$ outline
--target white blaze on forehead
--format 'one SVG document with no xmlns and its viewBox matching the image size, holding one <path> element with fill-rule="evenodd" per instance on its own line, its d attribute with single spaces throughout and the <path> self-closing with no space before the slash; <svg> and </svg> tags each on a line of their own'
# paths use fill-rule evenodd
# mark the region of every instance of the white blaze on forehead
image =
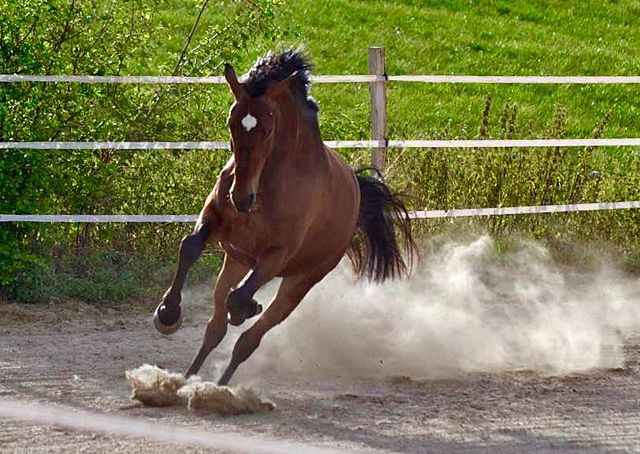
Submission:
<svg viewBox="0 0 640 454">
<path fill-rule="evenodd" d="M 249 131 L 257 125 L 257 119 L 250 114 L 247 114 L 242 120 L 242 124 L 247 131 Z"/>
</svg>

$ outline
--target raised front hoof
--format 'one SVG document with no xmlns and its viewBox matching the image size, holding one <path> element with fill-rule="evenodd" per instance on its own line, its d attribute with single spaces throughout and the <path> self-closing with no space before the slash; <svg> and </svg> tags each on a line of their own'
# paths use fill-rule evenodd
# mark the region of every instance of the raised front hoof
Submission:
<svg viewBox="0 0 640 454">
<path fill-rule="evenodd" d="M 261 313 L 263 309 L 261 304 L 258 303 L 253 299 L 250 304 L 246 307 L 240 308 L 229 308 L 228 319 L 229 324 L 234 326 L 238 326 L 242 324 L 245 320 L 253 317 Z"/>
<path fill-rule="evenodd" d="M 172 324 L 171 322 L 163 323 L 162 319 L 167 320 L 169 314 L 165 313 L 166 307 L 161 305 L 155 310 L 153 319 L 154 325 L 158 332 L 164 335 L 168 335 L 172 334 L 178 330 L 181 326 L 183 321 L 181 311 L 181 310 L 178 306 L 177 311 L 178 315 L 176 320 Z M 173 318 L 175 319 L 175 314 Z"/>
</svg>

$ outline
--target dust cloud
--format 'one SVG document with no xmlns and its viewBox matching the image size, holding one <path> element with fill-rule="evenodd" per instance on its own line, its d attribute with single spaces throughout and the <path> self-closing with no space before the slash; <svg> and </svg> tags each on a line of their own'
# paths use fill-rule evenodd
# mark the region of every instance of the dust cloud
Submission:
<svg viewBox="0 0 640 454">
<path fill-rule="evenodd" d="M 556 264 L 546 248 L 537 243 L 522 241 L 513 253 L 499 254 L 492 238 L 485 236 L 469 242 L 451 242 L 423 253 L 422 262 L 411 279 L 378 285 L 356 282 L 346 260 L 313 289 L 289 318 L 266 335 L 260 347 L 238 371 L 234 381 L 251 382 L 268 376 L 293 379 L 334 378 L 384 378 L 406 376 L 416 379 L 455 377 L 468 372 L 526 370 L 558 375 L 598 368 L 616 368 L 624 365 L 623 344 L 624 337 L 640 332 L 640 279 L 633 279 L 605 265 L 590 273 L 582 273 Z M 231 334 L 219 348 L 229 353 L 239 333 L 250 326 L 247 322 L 239 329 L 230 329 Z M 265 305 L 278 287 L 275 281 L 256 297 Z M 218 376 L 225 364 L 209 364 Z"/>
</svg>

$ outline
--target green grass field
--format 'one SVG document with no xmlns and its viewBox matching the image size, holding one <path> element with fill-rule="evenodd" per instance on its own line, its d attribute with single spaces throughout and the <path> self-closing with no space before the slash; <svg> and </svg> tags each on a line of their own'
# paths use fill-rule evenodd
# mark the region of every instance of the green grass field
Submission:
<svg viewBox="0 0 640 454">
<path fill-rule="evenodd" d="M 239 72 L 247 72 L 256 58 L 271 49 L 301 45 L 307 49 L 315 65 L 315 74 L 367 74 L 367 47 L 385 47 L 387 74 L 620 76 L 640 74 L 640 2 L 631 0 L 541 1 L 469 0 L 303 0 L 286 2 L 275 22 L 295 35 L 281 43 L 257 42 L 233 63 Z M 388 164 L 394 165 L 387 176 L 394 186 L 411 195 L 412 207 L 430 209 L 638 200 L 638 147 L 589 149 L 442 150 L 390 150 Z M 488 122 L 486 138 L 539 138 L 640 137 L 640 85 L 467 85 L 404 83 L 388 83 L 389 139 L 452 138 L 468 139 L 478 137 L 482 121 Z M 535 216 L 477 221 L 480 227 L 499 233 L 541 236 L 567 235 L 628 245 L 638 233 L 636 213 L 628 212 Z M 321 126 L 325 140 L 352 140 L 369 138 L 370 106 L 368 84 L 316 84 L 311 92 L 321 105 Z M 367 150 L 340 150 L 355 165 L 369 164 Z M 420 225 L 427 232 L 441 231 L 449 221 L 429 221 Z M 164 10 L 167 17 L 185 17 L 185 5 L 178 10 Z M 596 169 L 603 177 L 597 181 L 585 179 L 585 173 Z M 492 96 L 492 108 L 488 118 L 482 118 L 487 97 Z M 456 220 L 453 229 L 465 229 L 466 220 Z M 221 125 L 222 139 L 227 134 Z"/>
<path fill-rule="evenodd" d="M 634 32 L 640 24 L 640 2 L 567 1 L 563 2 L 491 1 L 318 1 L 300 1 L 291 8 L 295 16 L 290 19 L 293 23 L 301 23 L 308 17 L 307 26 L 302 26 L 300 40 L 309 48 L 320 74 L 364 73 L 367 67 L 367 47 L 373 44 L 386 47 L 388 74 L 530 75 L 640 75 L 639 33 Z M 617 137 L 636 137 L 640 131 L 637 108 L 638 86 L 570 86 L 438 85 L 395 83 L 389 87 L 390 136 L 394 138 L 414 138 L 429 137 L 447 127 L 458 137 L 467 138 L 476 135 L 483 103 L 488 93 L 492 93 L 496 106 L 508 102 L 518 104 L 519 122 L 532 137 L 543 137 L 556 105 L 564 105 L 568 113 L 567 137 L 587 137 L 606 113 L 612 113 L 606 136 Z M 351 88 L 322 88 L 316 90 L 327 115 L 348 114 L 354 120 L 365 113 L 366 89 L 358 96 L 347 96 Z"/>
<path fill-rule="evenodd" d="M 367 72 L 367 47 L 385 46 L 388 74 L 521 75 L 640 75 L 640 2 L 628 0 L 612 1 L 519 1 L 301 0 L 288 2 L 277 20 L 281 27 L 292 30 L 296 35 L 284 43 L 258 42 L 246 51 L 246 57 L 234 63 L 244 73 L 256 58 L 270 48 L 301 44 L 310 52 L 318 74 L 363 74 Z M 640 135 L 640 120 L 638 114 L 639 86 L 552 85 L 534 86 L 497 85 L 440 85 L 396 82 L 389 84 L 389 134 L 391 138 L 429 138 L 446 129 L 462 139 L 476 136 L 485 99 L 490 92 L 497 107 L 507 102 L 518 105 L 518 122 L 526 137 L 544 137 L 556 105 L 564 105 L 568 114 L 566 138 L 587 138 L 607 112 L 612 116 L 605 137 L 635 137 Z M 360 139 L 368 137 L 368 85 L 315 85 L 313 95 L 321 102 L 323 131 L 326 139 Z M 158 19 L 172 31 L 167 42 L 159 42 L 157 64 L 162 64 L 164 55 L 180 51 L 183 36 L 190 28 L 198 2 L 165 2 Z M 219 19 L 220 8 L 211 5 L 202 27 Z"/>
<path fill-rule="evenodd" d="M 309 53 L 315 65 L 315 74 L 367 74 L 367 47 L 384 46 L 388 74 L 503 75 L 602 75 L 640 75 L 640 34 L 635 32 L 640 24 L 640 1 L 521 1 L 303 0 L 285 3 L 275 22 L 293 36 L 281 42 L 258 41 L 232 62 L 240 73 L 248 71 L 255 59 L 270 49 L 302 45 Z M 638 115 L 639 85 L 544 85 L 434 84 L 392 82 L 388 84 L 389 139 L 454 138 L 467 139 L 480 137 L 479 128 L 485 121 L 486 138 L 545 138 L 640 137 L 640 119 Z M 629 200 L 640 196 L 636 187 L 638 147 L 588 149 L 450 150 L 390 150 L 388 162 L 394 166 L 388 177 L 396 187 L 411 194 L 415 208 L 455 208 Z M 325 140 L 352 140 L 369 138 L 370 106 L 368 84 L 316 84 L 311 92 L 321 105 L 321 126 Z M 169 22 L 180 23 L 184 34 L 191 26 L 183 18 L 197 7 L 195 2 L 166 4 L 162 14 Z M 355 166 L 369 163 L 367 150 L 340 150 Z M 220 86 L 210 92 L 222 107 L 231 103 L 231 96 Z M 225 139 L 224 114 L 216 118 L 216 138 Z M 585 171 L 597 170 L 603 178 L 597 182 L 585 181 Z M 483 117 L 483 110 L 489 96 L 493 104 L 488 116 Z M 159 42 L 159 55 L 171 54 L 168 48 Z M 212 7 L 207 20 L 214 21 L 218 13 Z M 571 215 L 581 224 L 582 215 Z"/>
</svg>

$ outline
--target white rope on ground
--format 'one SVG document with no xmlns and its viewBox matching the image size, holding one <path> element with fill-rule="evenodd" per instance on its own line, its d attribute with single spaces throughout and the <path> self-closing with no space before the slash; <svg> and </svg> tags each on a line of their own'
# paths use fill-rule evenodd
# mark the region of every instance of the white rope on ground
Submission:
<svg viewBox="0 0 640 454">
<path fill-rule="evenodd" d="M 640 209 L 640 201 L 625 202 L 598 203 L 584 204 L 552 205 L 491 208 L 456 209 L 448 210 L 427 210 L 410 212 L 409 216 L 413 219 L 455 217 L 496 216 L 526 214 L 536 214 L 566 212 L 575 212 L 609 210 L 626 209 Z M 0 214 L 0 222 L 35 222 L 44 223 L 57 222 L 98 223 L 121 222 L 146 223 L 167 223 L 171 222 L 190 223 L 195 223 L 199 215 L 18 215 Z"/>
<path fill-rule="evenodd" d="M 377 75 L 327 75 L 325 76 L 311 76 L 311 81 L 315 83 L 366 83 L 387 81 L 398 82 L 445 83 L 519 84 L 640 84 L 640 77 L 636 76 L 479 76 L 457 75 L 391 75 L 387 76 Z M 180 76 L 90 76 L 52 75 L 32 75 L 6 74 L 0 76 L 0 82 L 10 83 L 25 82 L 108 83 L 165 84 L 221 84 L 226 82 L 223 76 L 192 77 Z"/>
<path fill-rule="evenodd" d="M 96 432 L 111 435 L 118 435 L 134 438 L 142 438 L 155 442 L 223 450 L 236 453 L 265 454 L 342 454 L 346 452 L 327 448 L 319 448 L 286 441 L 269 440 L 256 437 L 247 437 L 181 428 L 155 422 L 147 422 L 128 417 L 107 415 L 78 410 L 69 410 L 48 406 L 22 403 L 11 399 L 0 399 L 0 417 L 49 425 L 61 426 L 69 429 Z M 349 452 L 364 453 L 369 451 L 349 449 Z"/>
<path fill-rule="evenodd" d="M 339 141 L 324 141 L 327 146 L 333 148 L 361 148 L 384 147 L 411 148 L 526 148 L 559 147 L 614 146 L 640 146 L 640 138 L 613 138 L 609 139 L 558 139 L 484 140 L 393 140 L 383 141 L 377 140 Z M 47 150 L 58 149 L 62 150 L 79 149 L 116 149 L 125 150 L 160 149 L 230 149 L 230 142 L 0 142 L 0 149 L 34 149 Z"/>
</svg>

